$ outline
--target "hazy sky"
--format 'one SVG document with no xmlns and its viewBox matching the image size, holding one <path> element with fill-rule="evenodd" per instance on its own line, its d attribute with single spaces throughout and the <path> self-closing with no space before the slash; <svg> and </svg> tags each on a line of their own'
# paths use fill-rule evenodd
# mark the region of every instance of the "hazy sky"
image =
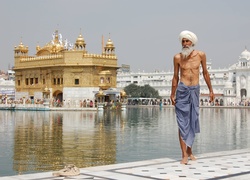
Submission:
<svg viewBox="0 0 250 180">
<path fill-rule="evenodd" d="M 0 52 L 1 64 L 0 69 L 5 70 L 14 65 L 14 46 L 18 46 L 21 41 L 25 45 L 29 46 L 29 55 L 35 55 L 35 49 L 37 45 L 43 46 L 52 39 L 52 34 L 57 28 L 62 35 L 63 39 L 67 39 L 74 44 L 81 31 L 86 43 L 86 50 L 90 53 L 101 54 L 101 50 L 102 34 L 106 43 L 110 32 L 110 37 L 114 43 L 118 60 L 118 65 L 125 64 L 130 65 L 132 71 L 144 70 L 146 72 L 152 72 L 156 70 L 163 71 L 173 71 L 173 55 L 181 51 L 181 45 L 178 39 L 179 33 L 183 30 L 189 30 L 194 32 L 198 37 L 198 42 L 196 49 L 205 51 L 207 56 L 207 60 L 212 62 L 213 68 L 224 68 L 237 62 L 240 54 L 247 47 L 250 51 L 250 14 L 249 12 L 250 4 L 249 0 L 181 0 L 0 0 Z"/>
</svg>

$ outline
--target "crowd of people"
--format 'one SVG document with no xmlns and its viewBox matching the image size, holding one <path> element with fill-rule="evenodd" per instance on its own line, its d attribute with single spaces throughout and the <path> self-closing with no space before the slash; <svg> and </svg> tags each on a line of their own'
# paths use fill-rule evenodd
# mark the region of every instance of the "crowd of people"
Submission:
<svg viewBox="0 0 250 180">
<path fill-rule="evenodd" d="M 16 100 L 8 98 L 0 98 L 0 104 L 4 104 L 13 106 L 20 105 L 42 105 L 46 102 L 48 102 L 50 108 L 51 107 L 56 107 L 75 108 L 96 108 L 98 103 L 97 100 L 92 99 L 74 100 L 65 100 L 61 101 L 59 98 L 43 99 L 21 98 Z M 112 109 L 116 109 L 121 107 L 121 103 L 120 100 L 109 100 L 105 102 L 103 102 L 104 107 Z"/>
<path fill-rule="evenodd" d="M 49 100 L 49 105 L 50 107 L 54 107 L 83 108 L 88 108 L 97 107 L 98 102 L 97 101 L 97 100 L 86 99 L 80 100 L 66 100 L 60 101 L 60 99 L 58 98 L 53 98 Z M 128 98 L 126 104 L 129 105 L 148 105 L 165 106 L 172 105 L 170 99 L 166 99 L 146 98 Z M 40 99 L 22 98 L 16 100 L 3 97 L 5 98 L 0 98 L 0 104 L 38 104 L 43 105 L 44 103 L 44 99 Z M 200 106 L 246 106 L 250 106 L 250 101 L 246 100 L 247 101 L 239 101 L 238 103 L 234 102 L 226 103 L 228 104 L 224 105 L 222 101 L 216 101 L 212 102 L 200 100 Z M 104 106 L 104 107 L 113 108 L 113 109 L 121 107 L 121 103 L 123 103 L 119 100 L 111 100 L 103 102 Z"/>
</svg>

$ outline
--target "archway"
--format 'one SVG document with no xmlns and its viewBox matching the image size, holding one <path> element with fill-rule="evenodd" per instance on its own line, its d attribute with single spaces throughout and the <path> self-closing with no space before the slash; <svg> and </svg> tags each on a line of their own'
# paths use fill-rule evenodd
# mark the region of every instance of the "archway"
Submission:
<svg viewBox="0 0 250 180">
<path fill-rule="evenodd" d="M 200 104 L 203 105 L 204 105 L 204 103 L 203 99 L 200 99 Z"/>
<path fill-rule="evenodd" d="M 240 92 L 241 99 L 244 97 L 242 96 L 247 97 L 247 90 L 245 89 L 241 89 Z"/>
<path fill-rule="evenodd" d="M 223 106 L 224 104 L 223 99 L 220 99 L 220 106 Z"/>
<path fill-rule="evenodd" d="M 63 100 L 63 95 L 62 91 L 58 90 L 53 93 L 53 97 L 57 100 L 59 99 L 61 103 Z"/>
<path fill-rule="evenodd" d="M 215 105 L 218 106 L 219 105 L 219 101 L 216 97 L 215 101 Z"/>
</svg>

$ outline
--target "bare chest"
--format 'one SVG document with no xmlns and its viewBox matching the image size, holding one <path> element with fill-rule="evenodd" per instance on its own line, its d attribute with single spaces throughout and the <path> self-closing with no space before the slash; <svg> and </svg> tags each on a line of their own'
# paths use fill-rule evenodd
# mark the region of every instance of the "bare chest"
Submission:
<svg viewBox="0 0 250 180">
<path fill-rule="evenodd" d="M 180 63 L 180 68 L 183 70 L 192 70 L 199 69 L 200 65 L 201 62 L 199 58 L 195 57 L 191 57 L 193 58 L 185 59 L 181 59 L 179 65 Z"/>
</svg>

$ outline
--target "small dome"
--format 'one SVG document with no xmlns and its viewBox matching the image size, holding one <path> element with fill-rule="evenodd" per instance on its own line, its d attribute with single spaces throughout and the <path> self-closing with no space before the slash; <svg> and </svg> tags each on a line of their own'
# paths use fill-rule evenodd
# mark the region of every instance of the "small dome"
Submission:
<svg viewBox="0 0 250 180">
<path fill-rule="evenodd" d="M 126 96 L 126 92 L 123 90 L 121 90 L 120 94 L 122 97 Z"/>
<path fill-rule="evenodd" d="M 24 43 L 23 45 L 22 40 L 18 46 L 17 48 L 15 45 L 15 52 L 28 53 L 28 46 L 24 46 Z"/>
<path fill-rule="evenodd" d="M 81 45 L 85 44 L 84 38 L 83 38 L 81 34 L 80 34 L 77 39 L 76 42 L 76 44 Z"/>
<path fill-rule="evenodd" d="M 38 51 L 40 50 L 40 46 L 38 44 L 36 47 L 37 52 Z"/>
<path fill-rule="evenodd" d="M 86 44 L 82 35 L 80 33 L 75 43 L 75 47 L 83 49 L 81 48 L 85 48 Z"/>
<path fill-rule="evenodd" d="M 97 97 L 101 97 L 105 96 L 103 90 L 100 89 L 98 93 L 97 92 Z"/>
<path fill-rule="evenodd" d="M 20 48 L 23 48 L 24 46 L 22 42 L 21 41 L 18 47 Z"/>
<path fill-rule="evenodd" d="M 242 59 L 244 59 L 249 60 L 250 58 L 250 53 L 246 48 L 241 54 L 239 58 Z"/>
<path fill-rule="evenodd" d="M 111 39 L 109 38 L 107 42 L 106 47 L 113 47 L 114 45 Z"/>
<path fill-rule="evenodd" d="M 101 90 L 99 90 L 99 95 L 103 95 L 105 93 Z"/>
</svg>

